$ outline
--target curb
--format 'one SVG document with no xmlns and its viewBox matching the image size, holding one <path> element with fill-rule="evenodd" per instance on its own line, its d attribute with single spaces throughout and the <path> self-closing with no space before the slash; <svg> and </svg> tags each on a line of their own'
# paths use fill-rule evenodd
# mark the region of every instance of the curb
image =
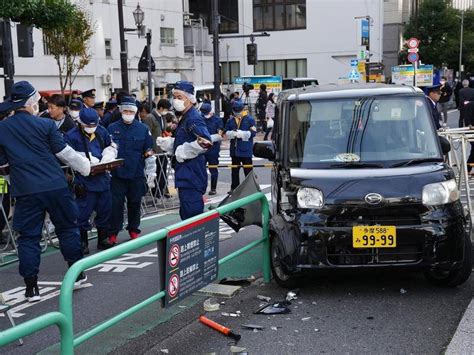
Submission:
<svg viewBox="0 0 474 355">
<path fill-rule="evenodd" d="M 465 312 L 451 341 L 445 353 L 447 355 L 470 354 L 474 354 L 474 299 L 472 299 Z"/>
</svg>

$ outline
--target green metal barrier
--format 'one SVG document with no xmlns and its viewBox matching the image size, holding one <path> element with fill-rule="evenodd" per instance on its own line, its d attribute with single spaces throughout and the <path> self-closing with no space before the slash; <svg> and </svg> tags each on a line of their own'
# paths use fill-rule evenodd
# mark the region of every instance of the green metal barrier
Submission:
<svg viewBox="0 0 474 355">
<path fill-rule="evenodd" d="M 146 246 L 166 238 L 169 231 L 187 225 L 211 215 L 215 214 L 216 210 L 221 215 L 259 200 L 262 205 L 262 238 L 255 241 L 219 260 L 220 265 L 263 243 L 263 267 L 264 281 L 269 283 L 271 278 L 270 263 L 269 224 L 269 207 L 267 199 L 263 193 L 259 192 L 204 213 L 182 222 L 177 223 L 166 228 L 150 233 L 139 238 L 116 246 L 112 248 L 80 260 L 73 265 L 66 274 L 61 287 L 59 312 L 51 312 L 18 325 L 10 329 L 0 332 L 0 347 L 20 338 L 55 324 L 59 327 L 61 335 L 61 354 L 69 355 L 74 353 L 74 347 L 100 333 L 124 319 L 165 296 L 165 291 L 161 291 L 156 294 L 98 325 L 75 338 L 73 326 L 73 293 L 74 283 L 81 272 L 92 267 L 121 256 L 126 253 Z"/>
</svg>

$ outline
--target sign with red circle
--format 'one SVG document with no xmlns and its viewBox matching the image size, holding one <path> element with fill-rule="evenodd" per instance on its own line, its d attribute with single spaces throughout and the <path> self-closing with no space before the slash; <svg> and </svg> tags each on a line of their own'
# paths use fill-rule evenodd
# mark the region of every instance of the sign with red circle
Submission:
<svg viewBox="0 0 474 355">
<path fill-rule="evenodd" d="M 168 294 L 170 298 L 172 298 L 176 297 L 179 291 L 179 277 L 177 274 L 173 274 L 170 278 L 169 280 L 168 289 Z"/>
<path fill-rule="evenodd" d="M 408 61 L 411 63 L 417 62 L 419 60 L 419 56 L 418 53 L 409 53 L 407 57 Z"/>
<path fill-rule="evenodd" d="M 174 244 L 170 247 L 169 252 L 168 259 L 169 265 L 173 268 L 177 266 L 179 262 L 180 258 L 180 248 L 178 244 Z"/>
<path fill-rule="evenodd" d="M 414 38 L 411 38 L 407 40 L 407 44 L 409 48 L 417 48 L 419 45 L 420 41 L 416 38 L 412 37 Z"/>
</svg>

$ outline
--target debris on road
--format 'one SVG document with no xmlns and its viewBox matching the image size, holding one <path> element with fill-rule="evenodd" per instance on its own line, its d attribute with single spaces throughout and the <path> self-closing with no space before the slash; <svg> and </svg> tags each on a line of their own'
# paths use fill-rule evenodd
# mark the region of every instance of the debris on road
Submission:
<svg viewBox="0 0 474 355">
<path fill-rule="evenodd" d="M 220 309 L 220 305 L 217 301 L 217 300 L 213 298 L 210 298 L 206 300 L 203 305 L 204 310 L 208 312 L 218 311 Z"/>
<path fill-rule="evenodd" d="M 233 346 L 230 347 L 230 352 L 232 353 L 247 354 L 247 349 L 243 347 Z"/>
<path fill-rule="evenodd" d="M 169 352 L 169 350 L 167 349 L 160 349 L 161 354 L 162 353 L 164 353 L 168 354 Z"/>
<path fill-rule="evenodd" d="M 235 313 L 221 312 L 222 317 L 223 316 L 230 317 L 240 317 L 241 313 L 240 315 L 240 311 L 239 313 Z"/>
<path fill-rule="evenodd" d="M 315 332 L 319 332 L 321 330 L 317 328 L 314 329 Z"/>
<path fill-rule="evenodd" d="M 245 329 L 252 329 L 263 330 L 264 328 L 264 326 L 253 324 L 241 324 L 241 326 Z"/>
<path fill-rule="evenodd" d="M 408 293 L 406 292 L 408 291 L 403 288 L 401 288 L 400 291 L 401 295 L 402 294 Z"/>
<path fill-rule="evenodd" d="M 254 314 L 286 314 L 291 312 L 291 311 L 288 307 L 289 304 L 286 302 L 276 302 L 278 303 L 273 303 L 265 305 L 261 307 L 254 312 Z"/>
<path fill-rule="evenodd" d="M 224 278 L 218 283 L 222 285 L 241 286 L 249 286 L 251 283 L 251 281 L 246 278 L 226 277 L 228 278 Z"/>
<path fill-rule="evenodd" d="M 233 333 L 231 329 L 211 320 L 204 316 L 200 316 L 199 319 L 200 322 L 217 331 L 233 339 L 237 342 L 242 338 L 239 334 Z"/>
<path fill-rule="evenodd" d="M 257 295 L 257 299 L 262 300 L 260 301 L 264 301 L 268 303 L 271 301 L 271 297 L 261 295 Z"/>
<path fill-rule="evenodd" d="M 305 317 L 300 320 L 304 321 L 307 321 L 311 319 L 311 317 Z"/>
<path fill-rule="evenodd" d="M 272 325 L 271 330 L 277 331 L 279 327 L 280 328 L 281 327 L 273 326 Z"/>
<path fill-rule="evenodd" d="M 297 289 L 295 290 L 289 291 L 286 296 L 286 301 L 289 302 L 293 300 L 296 300 L 299 293 L 299 289 Z"/>
</svg>

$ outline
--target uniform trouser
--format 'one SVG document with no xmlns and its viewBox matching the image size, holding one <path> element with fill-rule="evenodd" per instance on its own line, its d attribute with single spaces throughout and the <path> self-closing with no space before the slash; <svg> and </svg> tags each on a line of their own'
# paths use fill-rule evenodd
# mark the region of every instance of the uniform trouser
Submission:
<svg viewBox="0 0 474 355">
<path fill-rule="evenodd" d="M 46 212 L 48 212 L 51 220 L 54 225 L 59 242 L 60 249 L 65 259 L 70 265 L 83 257 L 80 240 L 79 231 L 77 225 L 78 209 L 71 192 L 68 188 L 61 189 L 17 197 L 13 222 L 13 229 L 20 234 L 18 238 L 19 271 L 21 276 L 25 278 L 35 277 L 39 272 L 41 253 L 40 241 Z"/>
<path fill-rule="evenodd" d="M 2 199 L 2 206 L 6 216 L 7 216 L 7 219 L 10 212 L 10 197 L 9 192 L 7 192 L 3 194 Z M 0 235 L 1 237 L 1 233 L 5 227 L 7 223 L 7 220 L 5 220 L 3 213 L 2 214 L 0 210 Z"/>
<path fill-rule="evenodd" d="M 110 189 L 105 191 L 95 192 L 87 191 L 86 197 L 75 199 L 79 210 L 78 227 L 82 230 L 87 231 L 91 229 L 90 220 L 93 210 L 97 213 L 94 222 L 97 229 L 104 229 L 108 228 L 109 221 L 112 209 L 112 195 Z"/>
<path fill-rule="evenodd" d="M 240 182 L 239 178 L 240 168 L 241 167 L 232 167 L 231 172 L 231 189 L 233 190 L 239 186 Z M 252 158 L 250 157 L 232 157 L 232 165 L 252 165 Z M 246 177 L 252 170 L 252 167 L 244 167 L 244 173 Z"/>
<path fill-rule="evenodd" d="M 180 204 L 180 209 L 179 211 L 181 219 L 184 220 L 203 213 L 204 209 L 203 195 L 201 191 L 197 189 L 189 188 L 178 188 L 178 192 Z"/>
<path fill-rule="evenodd" d="M 141 200 L 145 193 L 146 189 L 145 178 L 127 179 L 123 179 L 115 177 L 112 177 L 111 183 L 112 203 L 112 211 L 109 223 L 109 231 L 111 235 L 117 235 L 123 228 L 125 197 L 127 200 L 127 209 L 128 221 L 127 230 L 139 233 L 141 232 L 139 228 L 140 224 L 141 210 Z"/>
<path fill-rule="evenodd" d="M 209 168 L 209 169 L 211 177 L 211 190 L 215 190 L 217 185 L 218 177 L 218 167 Z M 217 156 L 212 156 L 205 154 L 207 164 L 215 166 L 219 164 L 219 157 Z"/>
</svg>

